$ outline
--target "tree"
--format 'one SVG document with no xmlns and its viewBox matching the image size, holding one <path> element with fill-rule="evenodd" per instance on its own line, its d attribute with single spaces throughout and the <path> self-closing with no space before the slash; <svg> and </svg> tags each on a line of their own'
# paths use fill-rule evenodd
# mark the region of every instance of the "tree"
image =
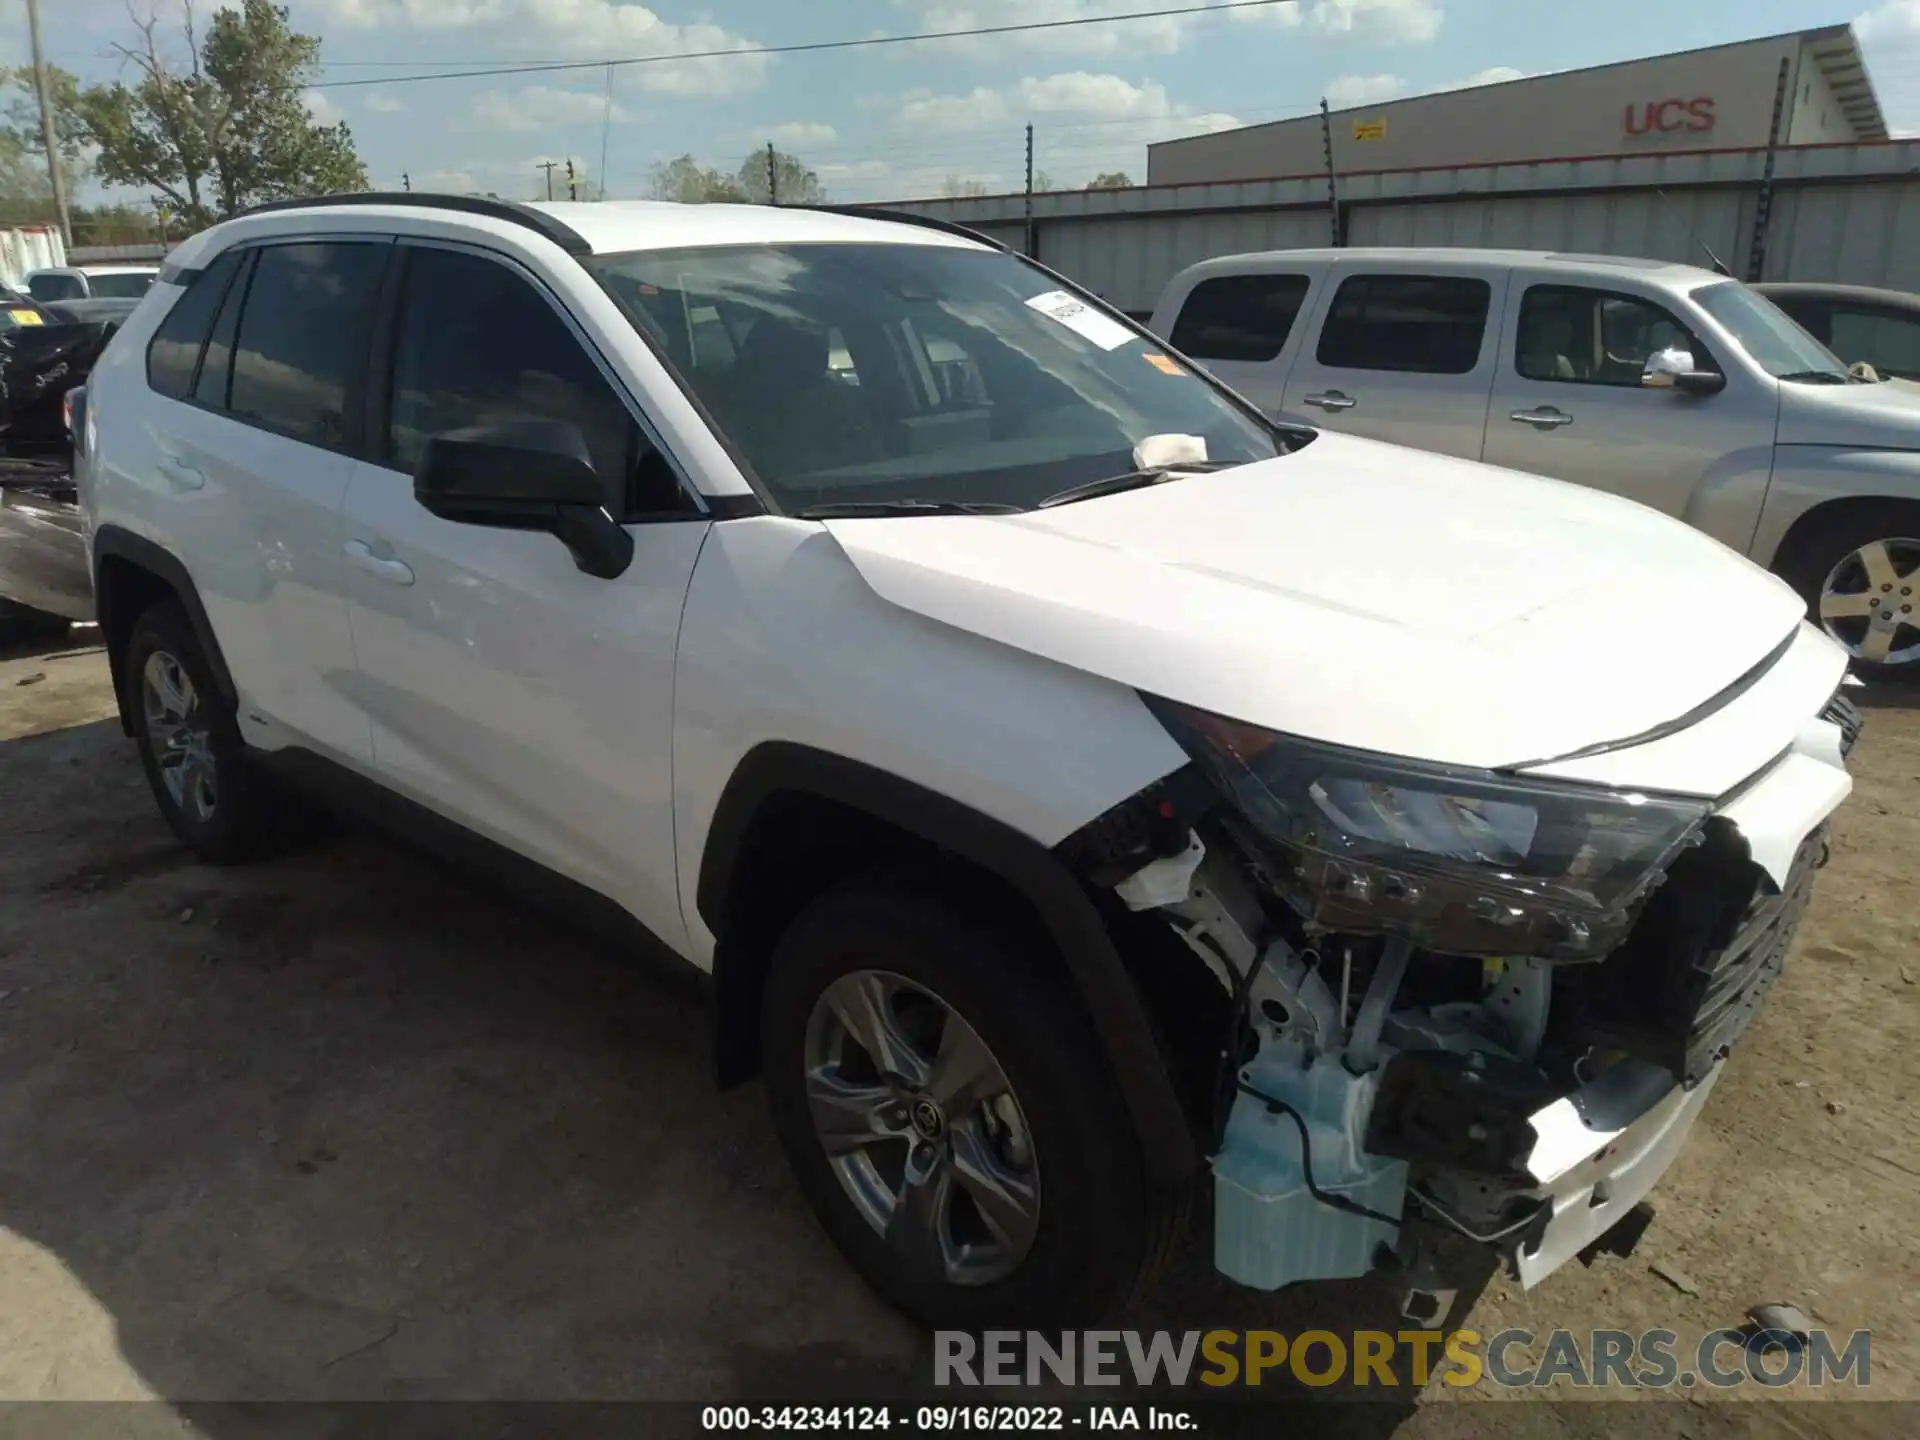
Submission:
<svg viewBox="0 0 1920 1440">
<path fill-rule="evenodd" d="M 1052 178 L 1049 173 L 1042 169 L 1034 171 L 1032 179 L 1032 189 L 1037 193 L 1050 191 L 1054 188 Z"/>
<path fill-rule="evenodd" d="M 136 71 L 136 80 L 81 89 L 76 100 L 85 138 L 98 148 L 96 175 L 109 184 L 148 189 L 185 223 L 198 228 L 257 202 L 366 189 L 369 183 L 346 123 L 319 124 L 309 112 L 303 91 L 319 72 L 320 39 L 291 31 L 286 9 L 267 0 L 246 0 L 216 13 L 203 38 L 197 33 L 193 0 L 184 0 L 185 64 L 167 55 L 155 11 L 136 21 L 137 42 L 116 48 Z"/>
<path fill-rule="evenodd" d="M 743 202 L 748 198 L 737 179 L 698 165 L 690 154 L 683 154 L 670 161 L 658 163 L 650 171 L 649 192 L 652 199 L 687 203 Z"/>
<path fill-rule="evenodd" d="M 819 204 L 826 200 L 826 192 L 817 174 L 796 157 L 777 150 L 773 152 L 778 202 L 785 204 Z M 776 197 L 769 193 L 768 152 L 763 149 L 748 154 L 737 172 L 736 183 L 751 203 L 766 204 Z"/>
<path fill-rule="evenodd" d="M 44 142 L 38 97 L 31 66 L 0 68 L 0 87 L 9 97 L 4 111 L 0 111 L 0 195 L 9 200 L 51 198 L 51 187 L 45 166 Z M 78 109 L 78 81 L 72 73 L 49 65 L 48 78 L 52 96 L 56 137 L 66 194 L 72 197 L 89 172 L 85 133 Z"/>
<path fill-rule="evenodd" d="M 987 184 L 980 180 L 950 175 L 942 184 L 941 193 L 944 198 L 965 198 L 986 196 L 991 193 Z"/>
<path fill-rule="evenodd" d="M 1100 173 L 1088 182 L 1085 188 L 1090 190 L 1131 188 L 1134 183 L 1126 172 L 1122 171 Z"/>
</svg>

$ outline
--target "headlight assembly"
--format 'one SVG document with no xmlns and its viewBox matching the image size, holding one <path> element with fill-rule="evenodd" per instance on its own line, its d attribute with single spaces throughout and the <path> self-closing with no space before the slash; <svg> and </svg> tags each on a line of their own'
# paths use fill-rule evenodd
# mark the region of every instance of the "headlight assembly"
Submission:
<svg viewBox="0 0 1920 1440">
<path fill-rule="evenodd" d="M 1622 940 L 1636 902 L 1659 880 L 1675 855 L 1695 841 L 1710 808 L 1706 802 L 1601 790 L 1410 761 L 1306 741 L 1153 698 L 1148 702 L 1173 735 L 1232 801 L 1272 851 L 1273 869 L 1284 896 L 1312 926 L 1332 931 L 1404 934 L 1426 949 L 1472 956 L 1532 956 L 1567 960 L 1598 959 Z"/>
</svg>

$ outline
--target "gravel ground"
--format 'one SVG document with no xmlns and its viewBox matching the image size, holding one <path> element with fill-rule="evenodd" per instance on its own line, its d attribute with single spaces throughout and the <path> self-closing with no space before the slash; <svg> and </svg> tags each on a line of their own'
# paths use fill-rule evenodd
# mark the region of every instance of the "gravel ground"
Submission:
<svg viewBox="0 0 1920 1440">
<path fill-rule="evenodd" d="M 928 1373 L 928 1343 L 860 1286 L 814 1226 L 789 1181 L 755 1086 L 721 1096 L 710 1085 L 704 1009 L 696 990 L 566 932 L 381 839 L 352 833 L 276 863 L 225 872 L 194 863 L 162 826 L 113 711 L 104 662 L 81 628 L 63 645 L 0 652 L 0 1401 L 161 1398 L 177 1408 L 113 1413 L 242 1434 L 197 1401 L 779 1399 L 827 1384 L 853 1399 Z M 1660 1216 L 1633 1258 L 1572 1267 L 1530 1295 L 1502 1278 L 1466 1287 L 1456 1319 L 1478 1331 L 1669 1327 L 1685 1336 L 1740 1323 L 1749 1304 L 1788 1298 L 1834 1329 L 1871 1328 L 1874 1395 L 1920 1402 L 1920 1006 L 1920 915 L 1912 861 L 1920 854 L 1920 704 L 1897 693 L 1875 697 L 1850 799 L 1795 957 L 1656 1199 Z M 1920 1407 L 1816 1404 L 1804 1389 L 1634 1408 L 1534 1404 L 1489 1411 L 1435 1385 L 1418 1405 L 1340 1406 L 1339 1433 L 1425 1437 L 1532 1434 L 1662 1436 L 1920 1434 Z M 1384 1281 L 1264 1297 L 1218 1282 L 1198 1246 L 1128 1326 L 1282 1328 L 1395 1326 Z M 0 1408 L 0 1432 L 30 1430 L 48 1410 Z"/>
</svg>

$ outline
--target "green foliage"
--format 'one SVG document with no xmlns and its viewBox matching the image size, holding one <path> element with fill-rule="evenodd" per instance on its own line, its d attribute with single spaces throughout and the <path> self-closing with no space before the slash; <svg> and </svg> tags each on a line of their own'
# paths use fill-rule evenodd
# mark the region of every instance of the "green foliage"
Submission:
<svg viewBox="0 0 1920 1440">
<path fill-rule="evenodd" d="M 31 66 L 0 67 L 0 93 L 6 97 L 5 109 L 0 111 L 0 201 L 52 199 L 47 171 L 39 103 Z M 50 65 L 48 76 L 53 105 L 56 139 L 67 194 L 71 197 L 88 174 L 86 139 L 77 108 L 78 82 L 74 74 Z"/>
<path fill-rule="evenodd" d="M 345 122 L 320 125 L 309 112 L 303 91 L 319 72 L 320 39 L 291 31 L 286 9 L 267 0 L 243 0 L 238 8 L 219 10 L 201 38 L 189 7 L 183 25 L 189 62 L 183 68 L 165 55 L 156 20 L 137 22 L 138 42 L 117 48 L 135 71 L 134 83 L 117 82 L 79 90 L 76 105 L 83 137 L 98 147 L 96 174 L 105 183 L 148 190 L 172 214 L 196 229 L 251 205 L 275 199 L 367 189 L 368 180 Z"/>
<path fill-rule="evenodd" d="M 752 151 L 733 174 L 700 166 L 689 153 L 655 165 L 650 173 L 648 191 L 651 198 L 682 203 L 770 203 L 767 151 Z M 818 204 L 827 197 L 818 175 L 796 157 L 776 150 L 773 157 L 780 204 Z"/>
<path fill-rule="evenodd" d="M 1121 171 L 1101 173 L 1088 182 L 1085 188 L 1089 190 L 1131 188 L 1134 184 L 1127 172 Z"/>
<path fill-rule="evenodd" d="M 781 204 L 819 204 L 826 200 L 826 192 L 817 174 L 796 157 L 775 149 L 774 154 L 774 176 L 777 180 L 777 198 Z M 768 153 L 763 149 L 749 154 L 741 164 L 734 183 L 751 203 L 764 204 L 770 202 Z"/>
</svg>

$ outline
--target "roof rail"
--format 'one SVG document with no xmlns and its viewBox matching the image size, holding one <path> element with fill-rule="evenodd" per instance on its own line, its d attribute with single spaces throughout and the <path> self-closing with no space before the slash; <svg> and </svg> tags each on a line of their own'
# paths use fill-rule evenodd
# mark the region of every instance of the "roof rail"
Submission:
<svg viewBox="0 0 1920 1440">
<path fill-rule="evenodd" d="M 777 208 L 810 210 L 886 221 L 936 230 L 966 238 L 994 249 L 1003 250 L 1008 248 L 1003 242 L 958 223 L 882 205 L 820 203 L 807 205 L 784 205 Z"/>
<path fill-rule="evenodd" d="M 577 231 L 552 216 L 521 203 L 480 196 L 406 192 L 364 192 L 306 197 L 266 202 L 237 212 L 232 218 L 303 209 L 342 206 L 387 205 L 458 211 L 513 223 L 535 231 L 575 256 L 591 255 L 591 245 Z"/>
</svg>

